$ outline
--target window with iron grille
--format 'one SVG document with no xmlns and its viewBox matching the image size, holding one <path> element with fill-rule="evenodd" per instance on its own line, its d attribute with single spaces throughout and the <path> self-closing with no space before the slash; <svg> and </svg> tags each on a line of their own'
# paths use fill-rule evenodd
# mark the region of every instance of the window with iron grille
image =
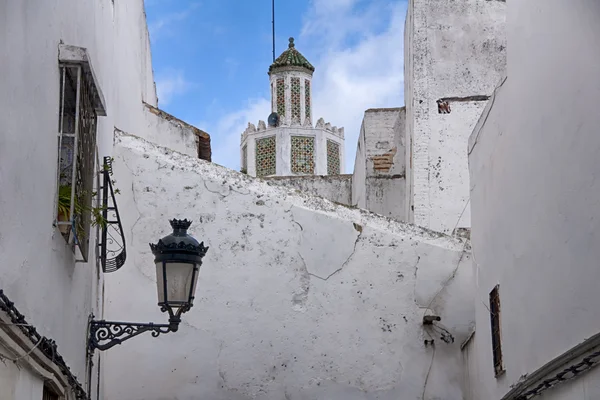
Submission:
<svg viewBox="0 0 600 400">
<path fill-rule="evenodd" d="M 94 88 L 90 77 L 81 64 L 60 63 L 60 86 L 58 133 L 57 141 L 58 151 L 58 159 L 57 182 L 58 189 L 57 206 L 55 222 L 63 236 L 69 244 L 75 245 L 79 248 L 83 261 L 87 261 L 89 248 L 89 233 L 90 233 L 95 162 L 97 113 L 94 104 Z"/>
<path fill-rule="evenodd" d="M 492 340 L 493 360 L 495 375 L 498 376 L 505 372 L 504 368 L 502 356 L 501 338 L 500 317 L 500 308 L 499 285 L 496 285 L 489 295 L 490 308 L 491 328 Z"/>
<path fill-rule="evenodd" d="M 51 390 L 48 386 L 44 385 L 43 392 L 43 396 L 42 400 L 59 400 L 59 396 L 55 394 L 55 392 Z"/>
</svg>

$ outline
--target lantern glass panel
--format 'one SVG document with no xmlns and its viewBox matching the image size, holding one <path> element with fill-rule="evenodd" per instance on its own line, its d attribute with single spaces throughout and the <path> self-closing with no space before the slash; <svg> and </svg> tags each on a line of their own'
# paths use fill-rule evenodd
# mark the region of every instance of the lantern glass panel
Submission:
<svg viewBox="0 0 600 400">
<path fill-rule="evenodd" d="M 196 264 L 192 263 L 170 262 L 156 262 L 157 283 L 157 287 L 159 304 L 165 303 L 165 295 L 164 276 L 163 267 L 166 271 L 166 283 L 167 304 L 178 306 L 185 304 L 190 303 L 190 289 L 192 288 L 191 294 L 194 296 L 198 274 L 194 274 L 194 269 Z"/>
</svg>

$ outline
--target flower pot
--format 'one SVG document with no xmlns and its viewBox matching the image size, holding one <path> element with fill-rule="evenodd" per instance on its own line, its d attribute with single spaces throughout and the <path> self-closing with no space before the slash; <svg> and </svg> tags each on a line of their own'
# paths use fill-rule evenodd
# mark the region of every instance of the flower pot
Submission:
<svg viewBox="0 0 600 400">
<path fill-rule="evenodd" d="M 71 225 L 69 224 L 61 224 L 59 225 L 58 226 L 59 230 L 64 237 L 68 239 L 69 233 L 70 235 Z M 67 222 L 69 221 L 68 214 L 59 212 L 58 217 L 58 222 Z"/>
</svg>

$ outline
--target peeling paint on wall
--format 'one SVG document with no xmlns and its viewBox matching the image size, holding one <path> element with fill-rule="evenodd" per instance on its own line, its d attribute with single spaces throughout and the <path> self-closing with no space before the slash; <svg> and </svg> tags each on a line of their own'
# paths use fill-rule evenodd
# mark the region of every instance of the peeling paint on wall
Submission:
<svg viewBox="0 0 600 400">
<path fill-rule="evenodd" d="M 134 291 L 125 308 L 116 303 L 108 304 L 107 314 L 116 319 L 132 315 L 159 322 L 164 317 L 155 305 L 154 269 L 146 243 L 169 231 L 167 218 L 186 217 L 195 221 L 189 232 L 211 247 L 201 269 L 194 308 L 184 316 L 184 323 L 178 333 L 158 338 L 140 337 L 106 357 L 107 398 L 126 400 L 153 398 L 268 399 L 305 397 L 366 400 L 420 396 L 431 362 L 431 348 L 424 348 L 421 303 L 441 314 L 458 342 L 437 350 L 444 355 L 436 361 L 427 384 L 428 397 L 461 400 L 460 371 L 452 367 L 460 361 L 459 343 L 469 334 L 473 305 L 470 295 L 471 269 L 463 241 L 361 210 L 336 205 L 332 202 L 177 153 L 131 136 L 119 134 L 115 146 L 115 174 L 123 189 L 121 206 L 131 250 L 127 265 L 107 281 L 107 298 L 123 298 Z M 147 376 L 163 376 L 160 382 L 148 382 Z M 128 380 L 121 379 L 121 370 L 128 370 Z"/>
</svg>

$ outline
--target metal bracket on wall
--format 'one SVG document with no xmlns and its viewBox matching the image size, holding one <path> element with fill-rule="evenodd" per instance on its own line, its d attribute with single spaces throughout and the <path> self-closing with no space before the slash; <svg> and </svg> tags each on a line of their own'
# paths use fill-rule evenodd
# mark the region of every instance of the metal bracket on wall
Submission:
<svg viewBox="0 0 600 400">
<path fill-rule="evenodd" d="M 104 161 L 102 175 L 102 185 L 101 189 L 102 209 L 101 207 L 102 217 L 101 234 L 99 245 L 99 256 L 104 274 L 116 271 L 124 265 L 126 258 L 126 247 L 125 238 L 115 197 L 115 190 L 112 183 L 112 157 L 104 157 Z"/>
<path fill-rule="evenodd" d="M 91 354 L 96 349 L 102 351 L 107 350 L 129 339 L 139 335 L 145 332 L 151 332 L 152 337 L 158 337 L 159 335 L 177 331 L 180 320 L 177 318 L 172 318 L 168 324 L 140 323 L 122 322 L 99 320 L 99 321 L 94 320 L 93 315 L 90 324 L 90 334 L 88 343 L 88 347 Z"/>
</svg>

